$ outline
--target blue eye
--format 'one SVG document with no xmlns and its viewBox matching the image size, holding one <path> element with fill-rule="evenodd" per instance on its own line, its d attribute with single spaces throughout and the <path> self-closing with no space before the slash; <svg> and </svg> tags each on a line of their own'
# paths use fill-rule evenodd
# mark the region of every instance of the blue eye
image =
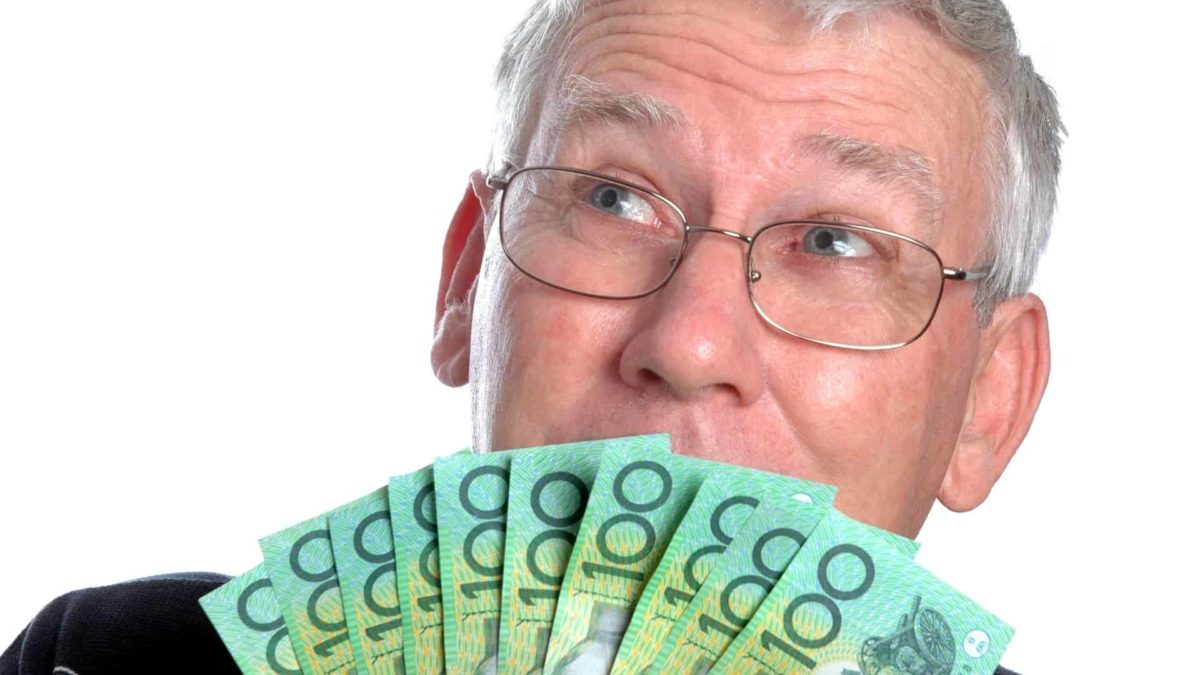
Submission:
<svg viewBox="0 0 1200 675">
<path fill-rule="evenodd" d="M 812 227 L 804 236 L 803 243 L 806 252 L 824 256 L 850 258 L 860 258 L 875 255 L 877 251 L 864 238 L 847 229 L 825 226 Z"/>
<path fill-rule="evenodd" d="M 599 185 L 593 192 L 591 196 L 591 201 L 593 205 L 605 209 L 610 209 L 619 204 L 623 195 L 628 195 L 628 190 L 623 190 L 612 185 Z"/>
<path fill-rule="evenodd" d="M 656 216 L 653 206 L 633 191 L 619 186 L 607 183 L 600 183 L 591 192 L 589 196 L 589 203 L 598 209 L 620 218 L 648 224 L 655 224 Z"/>
</svg>

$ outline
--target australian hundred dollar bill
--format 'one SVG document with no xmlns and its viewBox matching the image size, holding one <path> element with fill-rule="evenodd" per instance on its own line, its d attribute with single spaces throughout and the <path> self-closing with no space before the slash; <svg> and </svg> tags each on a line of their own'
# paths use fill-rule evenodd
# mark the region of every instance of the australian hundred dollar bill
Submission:
<svg viewBox="0 0 1200 675">
<path fill-rule="evenodd" d="M 504 554 L 504 585 L 502 594 L 499 657 L 501 673 L 537 673 L 543 667 L 559 596 L 566 569 L 602 457 L 612 448 L 659 446 L 663 455 L 670 451 L 666 435 L 599 440 L 542 447 L 514 452 L 511 465 L 507 531 Z"/>
<path fill-rule="evenodd" d="M 304 675 L 353 675 L 357 673 L 353 651 L 344 615 L 328 525 L 328 514 L 322 514 L 262 538 L 259 542 L 265 564 Z"/>
<path fill-rule="evenodd" d="M 400 605 L 396 580 L 396 564 L 387 491 L 386 486 L 334 510 L 329 514 L 329 527 L 346 622 L 358 669 L 367 675 L 394 675 L 406 673 L 404 657 L 403 613 Z"/>
<path fill-rule="evenodd" d="M 301 675 L 302 671 L 296 657 L 284 618 L 273 590 L 265 565 L 261 563 L 249 571 L 234 578 L 201 598 L 199 603 L 242 672 L 269 675 Z"/>
<path fill-rule="evenodd" d="M 713 464 L 699 459 L 662 453 L 656 448 L 626 448 L 607 452 L 603 459 L 579 530 L 583 533 L 577 540 L 570 559 L 558 602 L 544 668 L 547 674 L 609 672 L 634 608 L 682 517 Z"/>
<path fill-rule="evenodd" d="M 841 675 L 883 675 L 891 673 L 926 673 L 930 675 L 992 675 L 1013 633 L 1011 628 L 916 564 L 880 531 L 831 510 L 755 612 L 749 622 L 710 671 L 714 673 L 837 673 Z"/>
<path fill-rule="evenodd" d="M 437 511 L 433 467 L 429 466 L 408 474 L 391 477 L 388 482 L 388 497 L 396 562 L 396 580 L 403 621 L 405 663 L 408 674 L 437 675 L 446 672 L 443 645 L 443 622 Z"/>
<path fill-rule="evenodd" d="M 676 622 L 687 608 L 728 546 L 763 499 L 800 502 L 816 509 L 830 505 L 836 491 L 833 487 L 743 467 L 718 465 L 706 478 L 683 518 L 654 573 L 641 595 L 613 666 L 613 673 L 641 673 L 652 665 Z"/>
<path fill-rule="evenodd" d="M 438 519 L 438 543 L 441 574 L 444 655 L 447 673 L 498 673 L 498 652 L 500 621 L 500 605 L 503 582 L 503 554 L 507 520 L 510 452 L 497 452 L 480 455 L 456 455 L 435 460 L 434 477 Z"/>
<path fill-rule="evenodd" d="M 656 651 L 651 667 L 637 672 L 706 672 L 738 635 L 760 603 L 830 509 L 828 505 L 775 497 L 765 497 L 734 536 L 731 542 L 716 560 L 702 584 L 661 642 L 650 646 L 648 651 Z"/>
</svg>

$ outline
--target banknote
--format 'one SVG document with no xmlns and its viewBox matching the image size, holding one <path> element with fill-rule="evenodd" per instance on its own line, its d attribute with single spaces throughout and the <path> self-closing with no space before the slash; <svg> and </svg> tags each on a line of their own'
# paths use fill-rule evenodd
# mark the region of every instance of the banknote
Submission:
<svg viewBox="0 0 1200 675">
<path fill-rule="evenodd" d="M 641 595 L 613 665 L 613 672 L 639 673 L 651 666 L 674 626 L 706 579 L 712 567 L 763 498 L 780 500 L 796 500 L 821 506 L 830 506 L 836 491 L 833 487 L 786 476 L 737 466 L 723 466 L 707 477 L 684 516 L 654 573 Z"/>
<path fill-rule="evenodd" d="M 663 672 L 702 673 L 716 661 L 745 625 L 754 611 L 830 509 L 828 505 L 767 495 L 761 502 L 716 561 L 690 603 L 673 625 L 649 669 L 622 672 Z"/>
<path fill-rule="evenodd" d="M 301 675 L 302 671 L 296 657 L 280 607 L 274 593 L 265 565 L 260 564 L 200 598 L 200 604 L 242 673 L 286 675 Z"/>
<path fill-rule="evenodd" d="M 346 625 L 328 526 L 328 514 L 322 514 L 262 538 L 259 542 L 265 564 L 304 675 L 346 675 L 356 673 L 353 650 Z"/>
<path fill-rule="evenodd" d="M 664 454 L 669 451 L 669 442 L 665 435 L 654 437 L 617 438 L 549 446 L 515 453 L 511 462 L 507 528 L 504 551 L 504 585 L 502 591 L 499 648 L 500 672 L 525 674 L 541 672 L 563 577 L 602 457 L 608 449 L 659 443 Z"/>
<path fill-rule="evenodd" d="M 403 618 L 404 654 L 407 673 L 423 675 L 439 675 L 445 672 L 443 644 L 443 624 L 438 545 L 438 532 L 433 467 L 429 466 L 409 474 L 391 477 L 388 482 L 388 498 L 396 563 L 396 580 Z"/>
<path fill-rule="evenodd" d="M 818 528 L 710 673 L 835 673 L 839 675 L 887 675 L 893 673 L 921 673 L 931 675 L 991 675 L 1013 635 L 1013 629 L 915 563 L 875 530 L 833 511 Z"/>
<path fill-rule="evenodd" d="M 637 448 L 611 449 L 603 459 L 579 530 L 587 534 L 578 539 L 572 552 L 558 602 L 544 669 L 550 673 L 608 672 L 639 597 L 705 476 L 719 466 L 713 462 Z"/>
<path fill-rule="evenodd" d="M 392 675 L 405 673 L 403 619 L 396 583 L 396 565 L 387 491 L 386 486 L 334 510 L 329 515 L 329 528 L 347 627 L 359 672 L 365 675 Z"/>
<path fill-rule="evenodd" d="M 503 551 L 507 519 L 510 453 L 498 452 L 478 455 L 459 455 L 436 459 L 434 469 L 444 626 L 443 635 L 445 666 L 448 673 L 496 673 L 498 669 L 498 649 L 501 593 L 503 584 Z"/>
</svg>

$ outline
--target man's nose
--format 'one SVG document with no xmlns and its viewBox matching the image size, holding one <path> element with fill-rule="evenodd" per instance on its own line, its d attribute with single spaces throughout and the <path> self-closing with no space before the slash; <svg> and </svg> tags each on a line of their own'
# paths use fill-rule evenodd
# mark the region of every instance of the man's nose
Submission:
<svg viewBox="0 0 1200 675">
<path fill-rule="evenodd" d="M 764 387 L 765 365 L 760 357 L 758 341 L 763 329 L 748 296 L 745 278 L 745 260 L 747 245 L 737 239 L 702 228 L 689 236 L 689 244 L 679 267 L 667 285 L 654 294 L 633 302 L 639 303 L 636 332 L 621 354 L 620 375 L 626 383 L 639 389 L 662 387 L 680 399 L 696 400 L 721 392 L 734 396 L 738 403 L 746 406 L 758 399 Z"/>
</svg>

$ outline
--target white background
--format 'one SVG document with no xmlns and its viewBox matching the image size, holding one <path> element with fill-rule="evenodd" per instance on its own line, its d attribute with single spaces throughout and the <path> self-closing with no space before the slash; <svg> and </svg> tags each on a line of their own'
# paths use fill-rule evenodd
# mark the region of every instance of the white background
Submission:
<svg viewBox="0 0 1200 675">
<path fill-rule="evenodd" d="M 479 3 L 113 2 L 4 3 L 0 11 L 0 506 L 4 527 L 0 547 L 0 649 L 51 599 L 66 590 L 168 571 L 209 570 L 238 574 L 258 562 L 257 537 L 358 496 L 469 441 L 468 397 L 437 384 L 428 363 L 442 236 L 471 171 L 488 156 L 491 70 L 500 42 L 529 0 Z M 1030 436 L 986 505 L 969 515 L 934 512 L 922 534 L 922 562 L 1019 628 L 1004 663 L 1027 673 L 1176 672 L 1200 624 L 1194 561 L 1185 549 L 1195 531 L 1196 407 L 1197 176 L 1195 23 L 1200 11 L 1173 2 L 1170 15 L 1140 15 L 1122 2 L 1010 2 L 1025 49 L 1058 92 L 1069 130 L 1056 228 L 1036 286 L 1050 308 L 1054 362 L 1050 387 Z"/>
</svg>

